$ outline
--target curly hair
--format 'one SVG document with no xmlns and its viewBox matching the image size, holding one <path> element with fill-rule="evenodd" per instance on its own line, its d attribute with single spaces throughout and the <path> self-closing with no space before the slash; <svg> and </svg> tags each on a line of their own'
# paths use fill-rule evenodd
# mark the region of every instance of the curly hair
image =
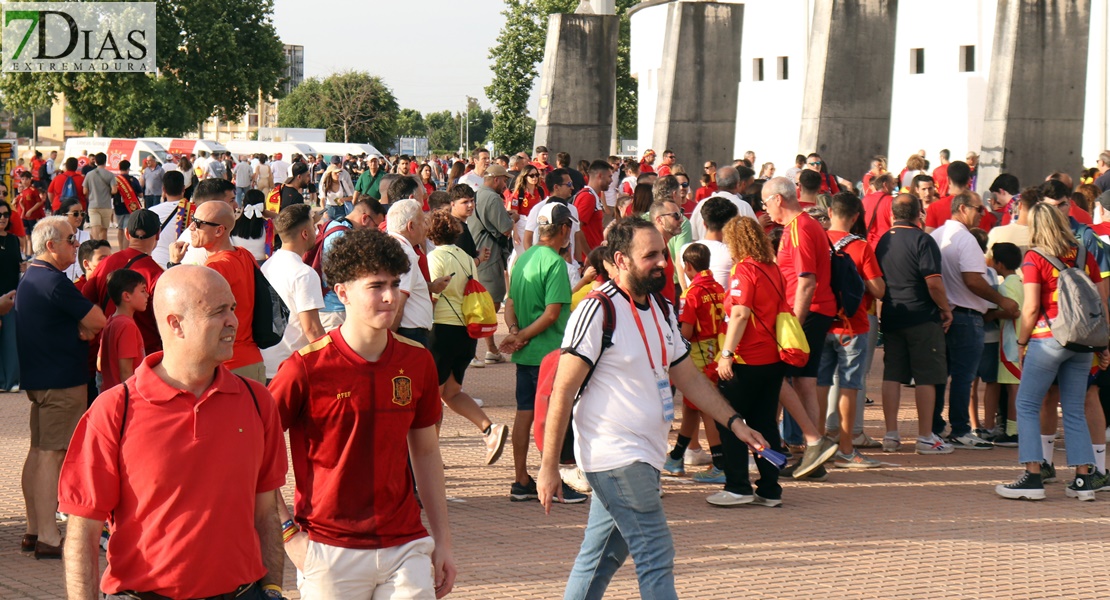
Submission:
<svg viewBox="0 0 1110 600">
<path fill-rule="evenodd" d="M 765 264 L 772 264 L 774 260 L 770 241 L 761 225 L 753 219 L 737 216 L 730 220 L 723 229 L 724 241 L 727 246 L 734 261 L 739 262 L 744 259 L 749 258 Z"/>
<path fill-rule="evenodd" d="M 408 271 L 411 266 L 409 260 L 399 242 L 384 232 L 371 228 L 349 230 L 336 240 L 324 258 L 323 265 L 324 274 L 329 284 L 347 283 L 369 275 L 383 272 L 392 275 L 399 275 Z"/>
<path fill-rule="evenodd" d="M 462 233 L 462 226 L 459 220 L 447 211 L 435 211 L 431 213 L 428 232 L 428 236 L 436 246 L 441 246 L 454 244 Z"/>
</svg>

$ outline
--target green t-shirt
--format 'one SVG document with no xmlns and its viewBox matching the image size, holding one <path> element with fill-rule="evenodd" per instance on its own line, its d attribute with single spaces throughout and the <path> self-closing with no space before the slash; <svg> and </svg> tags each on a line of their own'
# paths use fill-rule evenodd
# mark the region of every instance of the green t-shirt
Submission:
<svg viewBox="0 0 1110 600">
<path fill-rule="evenodd" d="M 537 244 L 529 249 L 515 261 L 511 275 L 509 293 L 520 328 L 527 327 L 542 315 L 549 304 L 562 304 L 558 320 L 512 355 L 512 362 L 525 365 L 538 366 L 546 354 L 560 347 L 570 313 L 571 289 L 566 262 L 551 248 Z"/>
<path fill-rule="evenodd" d="M 380 201 L 381 196 L 380 191 L 380 183 L 384 174 L 384 170 L 379 170 L 377 176 L 371 176 L 369 169 L 366 169 L 359 177 L 354 188 L 361 194 L 369 196 Z"/>
<path fill-rule="evenodd" d="M 670 254 L 675 265 L 678 265 L 681 261 L 680 251 L 682 247 L 694 241 L 693 238 L 691 223 L 689 219 L 683 218 L 681 225 L 681 230 L 679 234 L 671 238 L 667 243 Z M 676 268 L 674 276 L 674 283 L 679 283 L 679 270 Z"/>
</svg>

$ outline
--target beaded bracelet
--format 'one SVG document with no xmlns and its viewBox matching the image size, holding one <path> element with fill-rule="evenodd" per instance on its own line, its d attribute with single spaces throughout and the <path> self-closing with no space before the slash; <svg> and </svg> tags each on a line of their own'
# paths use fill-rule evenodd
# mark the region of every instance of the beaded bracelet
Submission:
<svg viewBox="0 0 1110 600">
<path fill-rule="evenodd" d="M 299 529 L 292 520 L 287 520 L 283 525 L 282 530 L 283 544 L 288 542 L 294 535 L 299 532 Z"/>
</svg>

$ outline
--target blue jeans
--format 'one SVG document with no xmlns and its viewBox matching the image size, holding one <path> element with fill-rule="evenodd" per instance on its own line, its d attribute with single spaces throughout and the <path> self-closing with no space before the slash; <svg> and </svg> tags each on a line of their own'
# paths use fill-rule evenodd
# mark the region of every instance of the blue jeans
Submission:
<svg viewBox="0 0 1110 600">
<path fill-rule="evenodd" d="M 969 410 L 971 386 L 977 373 L 984 345 L 983 319 L 981 314 L 970 313 L 962 310 L 954 310 L 953 321 L 945 336 L 948 371 L 950 380 L 948 397 L 949 401 L 948 419 L 952 427 L 952 436 L 956 437 L 965 435 L 971 432 Z M 943 416 L 945 385 L 937 385 L 933 424 L 933 432 L 940 436 L 946 426 Z"/>
<path fill-rule="evenodd" d="M 160 203 L 161 195 L 144 195 L 144 202 L 145 208 L 149 209 L 156 205 Z"/>
<path fill-rule="evenodd" d="M 6 391 L 19 384 L 19 364 L 16 340 L 16 321 L 14 311 L 0 317 L 0 390 Z"/>
<path fill-rule="evenodd" d="M 1019 462 L 1024 463 L 1051 461 L 1051 457 L 1044 457 L 1040 434 L 1040 410 L 1046 395 L 1055 378 L 1059 388 L 1059 403 L 1063 414 L 1068 466 L 1089 465 L 1095 461 L 1084 410 L 1088 378 L 1093 359 L 1091 353 L 1079 353 L 1064 349 L 1054 338 L 1032 338 L 1022 365 L 1022 376 L 1016 400 L 1019 446 Z"/>
<path fill-rule="evenodd" d="M 246 187 L 235 187 L 235 200 L 237 204 L 241 207 L 243 206 L 243 199 L 247 191 L 252 188 Z"/>
<path fill-rule="evenodd" d="M 660 472 L 652 466 L 640 461 L 630 465 L 607 471 L 584 473 L 593 489 L 590 511 L 583 542 L 567 583 L 564 600 L 591 600 L 603 598 L 609 581 L 631 553 L 635 565 L 641 598 L 645 600 L 677 600 L 674 575 L 674 546 L 659 494 Z"/>
<path fill-rule="evenodd" d="M 329 205 L 326 210 L 330 220 L 336 221 L 346 216 L 350 212 L 345 205 Z"/>
</svg>

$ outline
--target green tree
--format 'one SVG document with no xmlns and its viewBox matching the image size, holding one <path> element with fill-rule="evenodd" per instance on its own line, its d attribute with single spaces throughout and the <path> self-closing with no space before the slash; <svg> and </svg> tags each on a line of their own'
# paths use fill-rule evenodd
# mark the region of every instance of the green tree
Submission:
<svg viewBox="0 0 1110 600">
<path fill-rule="evenodd" d="M 258 95 L 277 96 L 285 67 L 282 44 L 271 21 L 273 0 L 178 0 L 157 3 L 156 14 L 157 25 L 156 74 L 104 73 L 7 73 L 0 77 L 0 86 L 10 106 L 25 108 L 37 107 L 44 98 L 47 106 L 59 92 L 65 94 L 70 116 L 77 128 L 96 131 L 109 136 L 180 135 L 194 128 L 212 115 L 224 120 L 237 120 L 257 101 Z"/>
<path fill-rule="evenodd" d="M 445 110 L 440 112 L 430 113 L 425 117 L 426 133 L 429 140 L 429 150 L 437 153 L 454 152 L 458 150 L 460 139 L 460 130 L 459 125 L 461 121 L 458 114 L 453 114 L 449 111 Z"/>
<path fill-rule="evenodd" d="M 467 117 L 468 125 L 463 131 L 464 136 L 468 134 L 470 147 L 466 150 L 469 151 L 479 146 L 483 146 L 490 140 L 495 118 L 494 113 L 488 109 L 483 109 L 477 99 L 468 97 L 468 106 Z M 494 142 L 498 149 L 502 147 Z"/>
<path fill-rule="evenodd" d="M 395 127 L 400 111 L 393 93 L 380 78 L 364 72 L 348 71 L 334 74 L 322 80 L 311 78 L 296 88 L 279 103 L 278 126 L 284 127 L 326 128 L 328 141 L 367 141 L 380 148 L 388 148 L 393 141 Z"/>
<path fill-rule="evenodd" d="M 427 129 L 423 115 L 419 111 L 412 109 L 401 109 L 397 118 L 394 136 L 399 137 L 427 137 Z"/>
</svg>

